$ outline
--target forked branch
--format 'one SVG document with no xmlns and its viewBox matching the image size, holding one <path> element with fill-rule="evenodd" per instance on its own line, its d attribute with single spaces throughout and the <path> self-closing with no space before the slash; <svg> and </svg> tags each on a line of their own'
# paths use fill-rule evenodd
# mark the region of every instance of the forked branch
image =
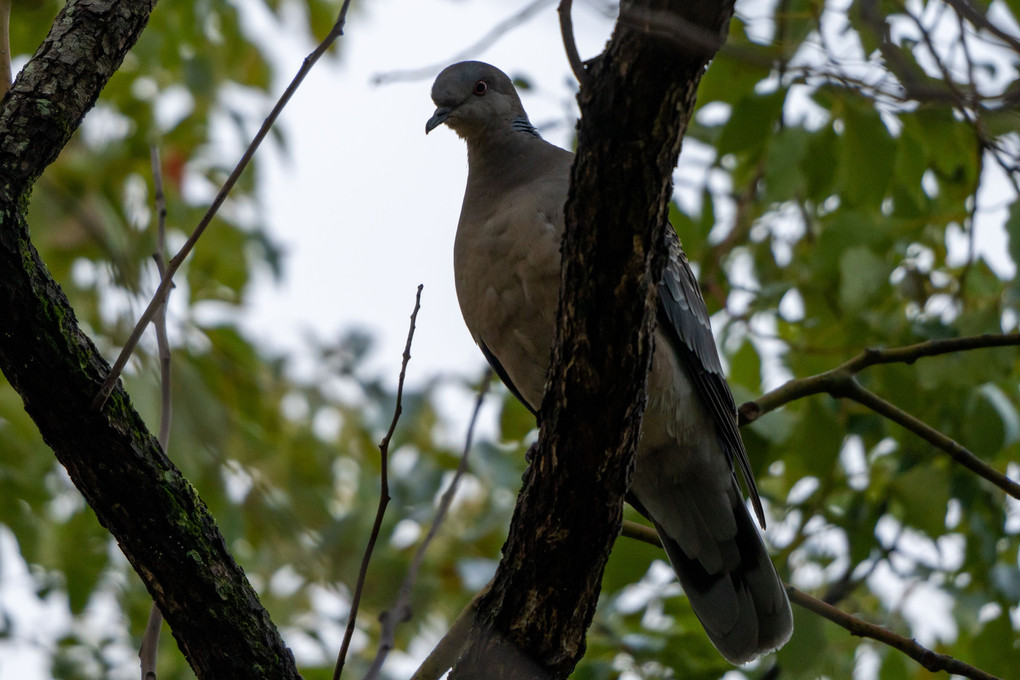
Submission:
<svg viewBox="0 0 1020 680">
<path fill-rule="evenodd" d="M 754 401 L 745 402 L 739 409 L 741 425 L 753 422 L 765 414 L 795 400 L 814 394 L 825 393 L 837 398 L 847 398 L 869 408 L 900 425 L 946 453 L 956 461 L 995 485 L 1014 498 L 1020 499 L 1020 484 L 992 467 L 962 445 L 913 416 L 862 387 L 856 379 L 856 374 L 871 366 L 893 363 L 911 364 L 920 358 L 976 349 L 1012 346 L 1020 346 L 1020 333 L 992 334 L 930 341 L 892 349 L 868 349 L 846 362 L 828 371 L 812 376 L 792 380 Z"/>
</svg>

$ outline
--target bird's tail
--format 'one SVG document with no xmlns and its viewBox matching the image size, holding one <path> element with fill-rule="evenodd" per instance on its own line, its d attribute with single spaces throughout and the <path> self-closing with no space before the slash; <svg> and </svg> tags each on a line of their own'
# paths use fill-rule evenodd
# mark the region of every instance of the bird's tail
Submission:
<svg viewBox="0 0 1020 680">
<path fill-rule="evenodd" d="M 734 664 L 742 664 L 782 646 L 790 637 L 793 625 L 792 614 L 785 588 L 777 573 L 759 533 L 733 481 L 733 491 L 728 494 L 736 531 L 727 539 L 718 539 L 718 517 L 712 519 L 712 527 L 691 527 L 703 519 L 698 512 L 687 514 L 687 526 L 680 532 L 669 532 L 656 521 L 655 524 L 666 552 L 695 613 L 705 628 L 711 641 L 724 657 Z M 715 544 L 706 550 L 706 540 Z"/>
</svg>

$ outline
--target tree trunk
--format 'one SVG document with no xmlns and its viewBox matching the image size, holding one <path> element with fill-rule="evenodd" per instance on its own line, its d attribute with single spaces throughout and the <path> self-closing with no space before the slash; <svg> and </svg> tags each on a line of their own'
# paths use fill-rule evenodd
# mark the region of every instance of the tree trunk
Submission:
<svg viewBox="0 0 1020 680">
<path fill-rule="evenodd" d="M 624 2 L 614 35 L 605 53 L 592 63 L 579 94 L 581 117 L 571 191 L 567 202 L 559 321 L 549 383 L 540 414 L 541 434 L 515 510 L 503 556 L 489 594 L 482 600 L 465 653 L 454 669 L 452 678 L 564 678 L 584 653 L 585 633 L 592 620 L 608 555 L 619 530 L 644 408 L 646 381 L 653 345 L 657 285 L 664 264 L 663 229 L 668 220 L 671 179 L 704 66 L 724 40 L 733 5 L 731 0 L 655 1 Z"/>
<path fill-rule="evenodd" d="M 25 214 L 32 185 L 46 166 L 56 158 L 144 28 L 154 3 L 104 0 L 71 0 L 56 17 L 52 30 L 9 93 L 0 112 L 0 369 L 20 395 L 30 416 L 99 519 L 115 538 L 164 614 L 186 658 L 199 678 L 298 678 L 293 658 L 226 545 L 200 497 L 163 453 L 119 386 L 100 413 L 89 407 L 110 367 L 78 327 L 73 310 L 30 243 Z"/>
</svg>

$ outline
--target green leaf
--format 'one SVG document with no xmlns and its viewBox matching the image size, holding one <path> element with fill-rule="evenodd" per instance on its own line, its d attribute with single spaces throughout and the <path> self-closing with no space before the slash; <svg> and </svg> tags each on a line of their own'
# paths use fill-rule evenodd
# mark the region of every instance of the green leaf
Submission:
<svg viewBox="0 0 1020 680">
<path fill-rule="evenodd" d="M 992 384 L 985 384 L 972 394 L 968 401 L 964 432 L 965 440 L 964 444 L 978 456 L 985 459 L 997 457 L 1005 447 L 1017 440 L 1020 424 L 1016 408 L 1002 390 Z"/>
<path fill-rule="evenodd" d="M 878 208 L 886 194 L 894 169 L 896 153 L 896 143 L 878 114 L 869 103 L 863 105 L 845 98 L 840 112 L 844 127 L 840 142 L 839 177 L 842 198 L 849 206 Z"/>
<path fill-rule="evenodd" d="M 807 197 L 819 204 L 831 195 L 834 187 L 836 172 L 839 165 L 835 160 L 837 156 L 839 139 L 832 127 L 829 126 L 810 136 L 807 142 L 807 149 L 802 162 L 802 172 L 807 181 Z"/>
<path fill-rule="evenodd" d="M 723 130 L 717 146 L 717 151 L 720 156 L 730 153 L 745 152 L 755 155 L 762 149 L 771 135 L 782 113 L 787 91 L 782 89 L 764 95 L 752 94 L 739 101 L 734 107 L 730 117 Z"/>
<path fill-rule="evenodd" d="M 812 677 L 811 671 L 822 659 L 826 653 L 827 643 L 823 620 L 818 616 L 800 607 L 793 607 L 794 625 L 794 633 L 790 640 L 776 655 L 777 661 L 781 668 L 793 678 Z"/>
<path fill-rule="evenodd" d="M 925 464 L 897 474 L 890 484 L 889 489 L 893 497 L 900 501 L 899 511 L 906 523 L 923 531 L 930 537 L 937 538 L 945 532 L 945 520 L 950 491 L 948 476 L 944 464 Z"/>
<path fill-rule="evenodd" d="M 1004 613 L 986 623 L 983 630 L 972 642 L 972 654 L 978 666 L 988 672 L 1003 678 L 1011 677 L 1020 666 L 1020 645 L 1018 641 L 1017 634 L 1012 625 L 1008 614 Z"/>
<path fill-rule="evenodd" d="M 768 139 L 764 173 L 766 190 L 765 200 L 780 203 L 805 195 L 809 181 L 804 174 L 804 166 L 805 158 L 811 136 L 805 129 L 797 127 L 786 127 Z"/>
<path fill-rule="evenodd" d="M 729 382 L 742 385 L 753 393 L 759 392 L 761 384 L 761 359 L 755 347 L 749 340 L 744 340 L 738 350 L 729 357 L 730 368 L 729 377 Z"/>
<path fill-rule="evenodd" d="M 502 401 L 502 407 L 500 411 L 500 427 L 503 440 L 514 442 L 523 440 L 536 426 L 535 416 L 515 397 L 507 391 Z"/>
<path fill-rule="evenodd" d="M 866 247 L 856 246 L 845 251 L 840 259 L 840 271 L 841 281 L 839 294 L 841 305 L 848 311 L 858 311 L 864 309 L 870 305 L 874 296 L 887 285 L 891 267 L 883 260 Z"/>
<path fill-rule="evenodd" d="M 1009 209 L 1005 227 L 1005 231 L 1008 241 L 1008 253 L 1015 267 L 1020 268 L 1020 198 L 1015 198 Z M 1020 275 L 1016 275 L 1012 279 L 1010 290 L 1012 294 L 1012 303 L 1015 309 L 1020 306 Z"/>
</svg>

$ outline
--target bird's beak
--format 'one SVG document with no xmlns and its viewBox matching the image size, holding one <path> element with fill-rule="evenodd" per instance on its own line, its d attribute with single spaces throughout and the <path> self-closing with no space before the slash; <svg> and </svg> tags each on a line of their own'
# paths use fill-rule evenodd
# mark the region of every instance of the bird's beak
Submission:
<svg viewBox="0 0 1020 680">
<path fill-rule="evenodd" d="M 452 112 L 452 107 L 444 106 L 439 106 L 436 110 L 431 118 L 427 122 L 425 128 L 426 135 L 427 134 L 440 125 L 445 122 Z"/>
</svg>

